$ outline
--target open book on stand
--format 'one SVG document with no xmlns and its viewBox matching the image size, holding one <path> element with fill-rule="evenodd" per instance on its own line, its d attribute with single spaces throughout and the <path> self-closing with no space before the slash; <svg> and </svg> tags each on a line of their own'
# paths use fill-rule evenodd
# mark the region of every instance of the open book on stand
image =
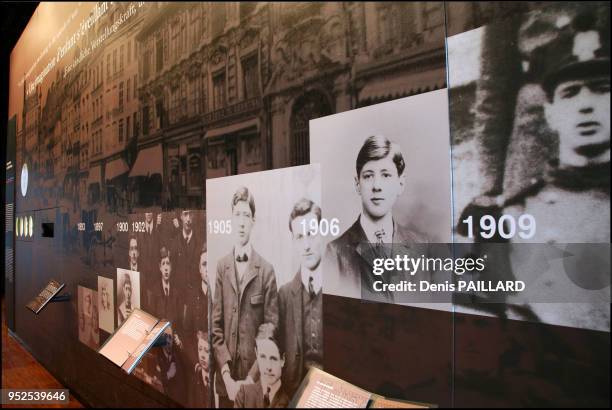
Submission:
<svg viewBox="0 0 612 410">
<path fill-rule="evenodd" d="M 302 382 L 291 402 L 289 408 L 432 408 L 437 406 L 431 404 L 387 398 L 382 396 L 371 393 L 334 376 L 317 368 L 312 367 Z"/>
<path fill-rule="evenodd" d="M 156 341 L 165 331 L 170 326 L 170 322 L 165 320 L 160 320 L 149 314 L 139 309 L 135 309 L 126 320 L 109 338 L 99 350 L 100 353 L 118 366 L 122 368 L 126 373 L 130 374 L 138 364 L 146 352 L 154 345 Z"/>
</svg>

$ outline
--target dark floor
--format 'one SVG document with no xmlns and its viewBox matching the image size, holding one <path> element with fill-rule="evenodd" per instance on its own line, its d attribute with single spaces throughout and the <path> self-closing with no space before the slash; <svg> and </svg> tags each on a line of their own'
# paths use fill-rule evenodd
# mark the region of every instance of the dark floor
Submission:
<svg viewBox="0 0 612 410">
<path fill-rule="evenodd" d="M 8 329 L 5 321 L 4 306 L 4 299 L 2 299 L 2 389 L 59 389 L 64 388 L 19 342 L 9 335 Z M 11 407 L 79 408 L 85 407 L 74 398 L 71 393 L 69 404 L 46 404 L 37 406 L 9 405 L 2 405 L 2 408 Z"/>
</svg>

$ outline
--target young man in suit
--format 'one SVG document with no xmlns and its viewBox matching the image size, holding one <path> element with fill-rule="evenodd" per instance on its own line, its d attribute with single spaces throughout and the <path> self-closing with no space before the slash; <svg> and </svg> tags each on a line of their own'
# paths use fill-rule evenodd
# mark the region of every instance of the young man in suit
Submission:
<svg viewBox="0 0 612 410">
<path fill-rule="evenodd" d="M 159 273 L 161 274 L 153 293 L 154 307 L 154 313 L 159 318 L 170 320 L 173 328 L 174 339 L 177 346 L 182 348 L 182 330 L 184 323 L 183 311 L 185 310 L 184 305 L 181 301 L 180 289 L 176 285 L 175 281 L 172 276 L 173 272 L 173 264 L 171 260 L 172 253 L 164 246 L 161 247 L 159 257 Z"/>
<path fill-rule="evenodd" d="M 369 244 L 375 253 L 391 257 L 388 253 L 389 245 L 393 244 L 393 252 L 403 252 L 413 244 L 426 241 L 400 224 L 394 219 L 392 209 L 399 197 L 403 194 L 405 186 L 405 162 L 399 145 L 379 134 L 367 138 L 359 151 L 356 161 L 355 189 L 361 198 L 362 212 L 352 226 L 328 245 L 325 269 L 330 281 L 330 290 L 335 294 L 341 296 L 388 301 L 393 301 L 393 293 L 377 293 L 373 287 L 374 281 L 379 279 L 372 274 L 372 268 L 365 255 L 364 244 Z M 380 277 L 384 282 L 390 283 L 390 272 Z"/>
<path fill-rule="evenodd" d="M 321 208 L 309 199 L 302 199 L 295 204 L 289 218 L 289 229 L 292 234 L 294 246 L 300 257 L 300 266 L 292 281 L 288 282 L 279 289 L 279 322 L 280 326 L 279 339 L 284 348 L 286 355 L 285 365 L 283 371 L 283 385 L 286 391 L 290 396 L 294 394 L 308 370 L 312 366 L 321 368 L 323 363 L 322 326 L 322 272 L 321 261 L 324 248 L 320 234 L 314 235 L 309 228 L 304 230 L 304 226 L 309 227 L 312 220 L 321 221 Z"/>
<path fill-rule="evenodd" d="M 124 276 L 122 291 L 123 289 L 123 300 L 121 304 L 117 307 L 118 326 L 121 326 L 123 323 L 132 312 L 133 309 L 132 304 L 132 285 L 130 275 L 126 273 Z"/>
<path fill-rule="evenodd" d="M 236 241 L 232 251 L 218 262 L 217 267 L 212 323 L 212 338 L 217 368 L 216 385 L 220 407 L 232 407 L 239 385 L 252 380 L 248 374 L 255 362 L 255 337 L 259 326 L 264 323 L 278 324 L 278 304 L 276 278 L 272 265 L 256 252 L 251 242 L 251 234 L 255 219 L 255 205 L 253 196 L 246 187 L 241 187 L 234 194 L 231 202 L 232 216 L 232 227 Z"/>
<path fill-rule="evenodd" d="M 208 281 L 207 264 L 207 254 L 206 245 L 203 245 L 199 259 L 199 272 L 201 280 L 198 287 L 190 287 L 186 296 L 188 301 L 185 320 L 186 328 L 189 332 L 188 338 L 195 337 L 197 332 L 201 330 L 208 332 L 208 299 L 210 295 L 210 286 Z"/>
<path fill-rule="evenodd" d="M 140 253 L 138 247 L 138 241 L 135 235 L 131 235 L 129 239 L 128 259 L 129 265 L 129 270 L 135 271 L 139 272 L 139 265 L 138 265 Z"/>
<path fill-rule="evenodd" d="M 199 256 L 201 251 L 202 243 L 198 234 L 194 231 L 193 226 L 194 216 L 192 210 L 183 210 L 180 215 L 181 227 L 179 231 L 175 242 L 176 264 L 176 271 L 177 285 L 186 290 L 200 285 L 200 277 L 198 268 Z"/>
<path fill-rule="evenodd" d="M 165 339 L 165 344 L 157 353 L 157 363 L 156 370 L 161 376 L 161 382 L 165 393 L 175 401 L 184 402 L 184 391 L 183 362 L 180 355 L 177 352 L 176 345 L 173 341 L 175 336 L 172 326 L 170 326 L 163 336 Z"/>
<path fill-rule="evenodd" d="M 234 405 L 235 408 L 286 408 L 289 402 L 289 397 L 285 391 L 281 376 L 285 360 L 285 356 L 281 350 L 280 345 L 276 336 L 276 326 L 270 323 L 264 323 L 259 328 L 255 341 L 256 345 L 255 350 L 258 368 L 261 369 L 260 381 L 254 383 L 241 385 L 238 391 Z"/>
<path fill-rule="evenodd" d="M 145 212 L 144 231 L 139 233 L 138 240 L 140 251 L 142 266 L 139 271 L 141 274 L 143 302 L 142 304 L 144 309 L 150 309 L 153 302 L 152 297 L 153 289 L 157 283 L 157 274 L 158 268 L 156 263 L 160 247 L 159 240 L 159 224 L 155 223 L 153 212 Z"/>
<path fill-rule="evenodd" d="M 201 350 L 201 337 L 202 332 L 208 333 L 208 300 L 210 293 L 210 289 L 208 281 L 207 264 L 207 255 L 206 246 L 203 246 L 199 259 L 199 271 L 201 279 L 200 285 L 196 288 L 192 287 L 186 297 L 188 301 L 187 306 L 185 322 L 185 349 L 187 353 L 188 359 L 191 363 L 200 362 L 199 357 Z M 189 394 L 193 396 L 193 394 L 199 395 L 199 385 L 189 384 Z M 210 352 L 210 345 L 206 348 Z"/>
<path fill-rule="evenodd" d="M 211 388 L 210 379 L 210 347 L 208 339 L 208 332 L 202 330 L 198 330 L 196 335 L 197 341 L 197 360 L 194 367 L 194 376 L 195 384 L 189 389 L 190 403 L 190 407 L 210 407 L 209 394 Z"/>
</svg>

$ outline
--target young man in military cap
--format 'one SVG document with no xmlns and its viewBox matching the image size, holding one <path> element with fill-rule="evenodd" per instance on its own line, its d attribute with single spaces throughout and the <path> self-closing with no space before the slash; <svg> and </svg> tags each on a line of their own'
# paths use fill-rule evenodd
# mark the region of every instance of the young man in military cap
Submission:
<svg viewBox="0 0 612 410">
<path fill-rule="evenodd" d="M 504 213 L 515 215 L 528 214 L 535 218 L 537 229 L 535 235 L 527 240 L 515 235 L 513 242 L 581 244 L 610 243 L 610 73 L 609 16 L 599 16 L 592 10 L 558 22 L 559 31 L 557 37 L 542 49 L 534 62 L 542 73 L 542 86 L 548 99 L 544 106 L 545 117 L 549 127 L 558 135 L 558 157 L 550 161 L 547 172 L 528 189 L 513 198 L 501 198 L 505 206 Z M 531 306 L 538 316 L 547 323 L 609 331 L 610 302 L 602 304 L 590 303 L 536 303 Z M 553 269 L 537 280 L 540 284 L 545 283 L 540 294 L 572 295 L 575 299 L 568 302 L 605 301 L 600 292 L 585 282 L 593 279 L 580 276 L 583 272 L 569 272 L 567 266 L 563 275 Z M 526 255 L 517 248 L 512 257 L 513 262 L 524 264 Z M 550 302 L 550 298 L 541 302 Z"/>
<path fill-rule="evenodd" d="M 515 202 L 524 207 L 523 211 L 534 216 L 540 228 L 531 242 L 598 243 L 610 241 L 610 179 L 610 72 L 609 31 L 609 21 L 590 13 L 577 16 L 560 28 L 558 37 L 542 50 L 538 59 L 543 73 L 542 84 L 548 99 L 544 106 L 545 117 L 549 127 L 558 134 L 558 157 L 550 162 L 548 172 L 539 180 L 533 182 L 537 189 L 529 189 L 515 198 L 505 198 L 507 205 Z"/>
</svg>

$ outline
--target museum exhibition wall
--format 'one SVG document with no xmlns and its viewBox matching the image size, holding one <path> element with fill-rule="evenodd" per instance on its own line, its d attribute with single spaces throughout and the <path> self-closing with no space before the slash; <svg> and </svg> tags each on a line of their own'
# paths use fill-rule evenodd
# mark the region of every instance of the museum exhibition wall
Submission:
<svg viewBox="0 0 612 410">
<path fill-rule="evenodd" d="M 5 290 L 8 328 L 60 382 L 93 407 L 207 407 L 288 405 L 312 366 L 377 395 L 443 406 L 610 406 L 610 207 L 609 4 L 604 2 L 378 2 L 274 3 L 146 2 L 44 3 L 40 4 L 11 54 L 7 173 Z M 163 343 L 143 350 L 129 372 L 110 359 L 111 342 L 134 311 L 161 327 Z M 26 307 L 52 279 L 65 287 L 37 313 Z M 463 292 L 457 281 L 479 283 Z"/>
</svg>

